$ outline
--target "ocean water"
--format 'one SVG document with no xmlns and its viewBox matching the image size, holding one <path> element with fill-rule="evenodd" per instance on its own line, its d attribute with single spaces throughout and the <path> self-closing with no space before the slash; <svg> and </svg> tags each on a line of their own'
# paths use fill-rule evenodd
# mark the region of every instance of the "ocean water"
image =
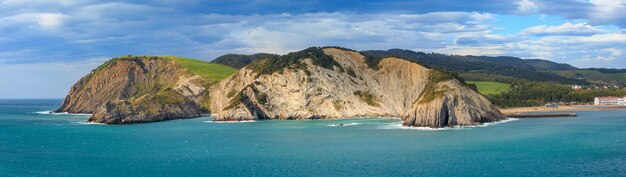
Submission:
<svg viewBox="0 0 626 177">
<path fill-rule="evenodd" d="M 210 117 L 131 125 L 103 125 L 82 123 L 89 117 L 84 115 L 63 115 L 41 114 L 36 112 L 55 109 L 62 100 L 0 100 L 0 176 L 236 176 L 626 176 L 626 111 L 580 111 L 577 118 L 522 119 L 485 126 L 437 130 L 425 129 L 409 129 L 399 126 L 399 120 L 379 118 L 339 120 L 283 121 L 262 121 L 238 123 L 212 123 Z M 335 126 L 342 123 L 349 126 Z"/>
</svg>

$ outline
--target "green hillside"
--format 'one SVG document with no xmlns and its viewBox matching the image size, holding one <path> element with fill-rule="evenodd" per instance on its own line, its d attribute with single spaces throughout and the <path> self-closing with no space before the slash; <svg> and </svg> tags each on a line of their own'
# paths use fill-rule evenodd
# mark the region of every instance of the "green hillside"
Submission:
<svg viewBox="0 0 626 177">
<path fill-rule="evenodd" d="M 612 71 L 612 69 L 581 69 L 579 70 L 575 70 L 557 71 L 558 74 L 568 77 L 574 77 L 587 80 L 595 84 L 609 84 L 626 85 L 626 72 L 620 70 L 616 70 Z"/>
<path fill-rule="evenodd" d="M 167 58 L 175 60 L 179 64 L 188 69 L 195 74 L 199 75 L 210 81 L 211 83 L 215 83 L 237 72 L 237 70 L 228 66 L 220 64 L 208 62 L 205 61 L 188 58 L 173 56 L 167 56 Z"/>
<path fill-rule="evenodd" d="M 227 54 L 219 57 L 210 62 L 215 63 L 216 63 L 232 67 L 238 69 L 242 68 L 247 65 L 255 61 L 260 59 L 277 57 L 280 55 L 263 53 L 258 53 L 256 54 L 249 55 L 235 54 Z"/>
<path fill-rule="evenodd" d="M 475 81 L 466 81 L 467 84 L 475 84 L 479 92 L 484 95 L 490 95 L 499 94 L 511 90 L 511 85 L 509 84 L 497 82 L 493 82 Z"/>
</svg>

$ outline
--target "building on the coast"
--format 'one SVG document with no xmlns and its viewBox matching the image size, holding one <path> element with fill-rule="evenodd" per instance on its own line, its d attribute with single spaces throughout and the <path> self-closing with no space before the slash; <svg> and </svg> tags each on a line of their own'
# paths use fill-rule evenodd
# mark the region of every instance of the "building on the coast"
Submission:
<svg viewBox="0 0 626 177">
<path fill-rule="evenodd" d="M 622 97 L 604 96 L 606 97 L 595 97 L 594 100 L 594 105 L 626 105 L 626 96 Z"/>
<path fill-rule="evenodd" d="M 582 89 L 582 86 L 580 85 L 572 85 L 572 89 L 574 90 L 578 90 Z"/>
</svg>

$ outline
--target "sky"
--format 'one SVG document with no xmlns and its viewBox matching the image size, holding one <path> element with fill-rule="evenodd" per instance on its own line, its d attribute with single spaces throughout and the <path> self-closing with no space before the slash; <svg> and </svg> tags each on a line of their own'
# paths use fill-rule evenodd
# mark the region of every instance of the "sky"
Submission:
<svg viewBox="0 0 626 177">
<path fill-rule="evenodd" d="M 188 0 L 183 2 L 174 0 L 141 1 L 55 0 L 0 0 L 0 98 L 63 98 L 75 82 L 100 64 L 113 57 L 124 55 L 177 55 L 210 61 L 219 56 L 230 53 L 249 54 L 261 52 L 283 54 L 313 46 L 340 46 L 357 50 L 388 49 L 397 48 L 417 51 L 464 55 L 511 56 L 523 58 L 542 59 L 569 64 L 582 68 L 598 67 L 611 68 L 626 68 L 626 0 L 486 0 L 482 1 L 464 0 L 384 0 L 380 1 L 366 0 L 301 0 L 297 1 L 281 0 L 214 0 L 210 1 Z"/>
</svg>

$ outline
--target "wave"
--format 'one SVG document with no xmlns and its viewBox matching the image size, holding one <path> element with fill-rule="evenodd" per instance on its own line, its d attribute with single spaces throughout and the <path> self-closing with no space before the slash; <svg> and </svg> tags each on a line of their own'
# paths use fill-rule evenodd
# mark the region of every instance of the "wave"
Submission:
<svg viewBox="0 0 626 177">
<path fill-rule="evenodd" d="M 519 120 L 520 119 L 514 118 L 507 118 L 507 119 L 495 122 L 485 123 L 479 125 L 467 126 L 462 126 L 448 127 L 440 128 L 420 127 L 410 127 L 404 126 L 402 125 L 402 121 L 392 123 L 384 125 L 379 127 L 379 129 L 408 129 L 426 131 L 432 131 L 453 130 L 468 130 L 472 128 L 481 127 L 485 127 L 493 125 Z"/>
<path fill-rule="evenodd" d="M 85 116 L 91 116 L 92 114 L 73 113 L 63 112 L 46 111 L 39 111 L 34 113 L 37 113 L 35 114 L 46 115 L 68 115 Z"/>
<path fill-rule="evenodd" d="M 255 120 L 243 120 L 241 121 L 205 121 L 203 122 L 210 123 L 245 123 L 258 122 Z"/>
<path fill-rule="evenodd" d="M 337 124 L 330 124 L 326 126 L 350 126 L 362 124 L 363 123 L 348 123 L 342 124 L 344 123 L 341 123 Z"/>
<path fill-rule="evenodd" d="M 500 121 L 495 122 L 485 123 L 478 125 L 474 126 L 477 127 L 486 127 L 492 125 L 504 123 L 509 122 L 520 120 L 517 118 L 508 118 Z"/>
<path fill-rule="evenodd" d="M 85 125 L 108 125 L 103 123 L 88 122 L 76 122 L 74 123 Z"/>
</svg>

